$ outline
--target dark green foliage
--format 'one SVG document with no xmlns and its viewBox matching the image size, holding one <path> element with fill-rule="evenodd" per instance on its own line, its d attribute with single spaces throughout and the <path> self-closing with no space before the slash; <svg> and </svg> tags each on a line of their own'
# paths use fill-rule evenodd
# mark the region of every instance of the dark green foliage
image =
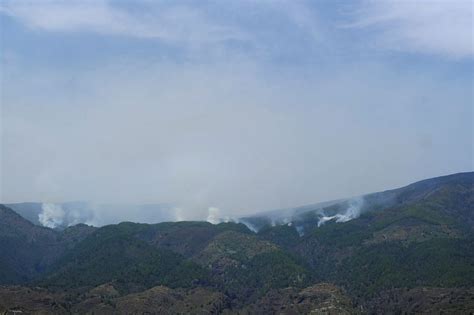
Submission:
<svg viewBox="0 0 474 315">
<path fill-rule="evenodd" d="M 271 241 L 280 246 L 287 248 L 292 247 L 300 241 L 300 237 L 297 232 L 294 226 L 289 226 L 287 224 L 283 225 L 263 228 L 258 234 L 260 238 Z"/>
<path fill-rule="evenodd" d="M 346 286 L 356 293 L 362 295 L 370 295 L 382 289 L 387 289 L 395 287 L 410 287 L 423 286 L 446 287 L 473 286 L 474 282 L 474 240 L 444 239 L 434 239 L 421 243 L 412 243 L 406 246 L 399 242 L 391 242 L 360 248 L 350 257 L 345 260 L 338 268 L 338 276 L 333 279 Z"/>
<path fill-rule="evenodd" d="M 327 244 L 329 246 L 338 248 L 342 248 L 362 244 L 360 243 L 371 236 L 371 229 L 366 226 L 364 218 L 355 220 L 354 220 L 343 223 L 329 222 L 314 230 L 312 234 L 306 238 L 313 238 L 317 239 L 319 243 Z"/>
<path fill-rule="evenodd" d="M 60 260 L 56 265 L 55 271 L 44 279 L 41 284 L 54 287 L 71 287 L 94 286 L 108 282 L 117 282 L 125 285 L 130 284 L 141 286 L 146 288 L 157 285 L 166 285 L 172 287 L 189 287 L 197 283 L 204 283 L 208 282 L 207 275 L 204 269 L 190 262 L 186 262 L 182 256 L 167 250 L 160 250 L 132 236 L 147 226 L 143 225 L 123 223 L 116 226 L 109 226 L 99 230 L 87 238 Z"/>
<path fill-rule="evenodd" d="M 0 273 L 0 284 L 7 284 L 24 283 L 32 280 L 40 276 L 43 271 L 58 257 L 63 253 L 65 248 L 63 244 L 58 241 L 58 233 L 48 228 L 40 227 L 34 225 L 17 214 L 7 207 L 0 205 L 0 265 L 3 269 Z"/>
<path fill-rule="evenodd" d="M 311 283 L 310 272 L 302 264 L 287 253 L 279 250 L 260 254 L 244 262 L 240 265 L 230 267 L 223 271 L 218 277 L 220 281 L 221 290 L 225 290 L 230 296 L 238 298 L 240 300 L 249 301 L 257 298 L 271 289 L 290 287 L 303 287 Z"/>
<path fill-rule="evenodd" d="M 264 291 L 271 288 L 282 288 L 291 286 L 302 287 L 309 283 L 309 273 L 297 260 L 282 251 L 274 251 L 257 255 L 248 263 L 247 272 L 242 278 L 247 284 L 255 287 L 260 288 Z"/>
<path fill-rule="evenodd" d="M 189 258 L 203 250 L 212 239 L 219 234 L 226 231 L 233 231 L 245 234 L 253 233 L 243 224 L 229 223 L 223 223 L 215 225 L 207 222 L 166 222 L 152 225 L 143 225 L 143 228 L 135 231 L 135 235 L 139 238 L 156 247 L 171 250 Z"/>
<path fill-rule="evenodd" d="M 474 286 L 474 248 L 472 227 L 467 223 L 474 214 L 473 183 L 454 183 L 449 180 L 449 185 L 431 186 L 426 183 L 422 183 L 423 192 L 412 189 L 402 189 L 403 194 L 399 197 L 405 204 L 380 211 L 364 213 L 357 219 L 344 223 L 329 222 L 302 238 L 295 251 L 305 257 L 312 266 L 315 277 L 321 281 L 335 282 L 344 286 L 357 296 L 369 296 L 380 290 L 402 287 L 431 286 L 448 287 Z M 427 192 L 426 185 L 434 189 Z"/>
<path fill-rule="evenodd" d="M 1 283 L 8 284 L 25 282 L 29 279 L 25 279 L 19 272 L 17 272 L 6 263 L 0 260 L 0 275 Z"/>
</svg>

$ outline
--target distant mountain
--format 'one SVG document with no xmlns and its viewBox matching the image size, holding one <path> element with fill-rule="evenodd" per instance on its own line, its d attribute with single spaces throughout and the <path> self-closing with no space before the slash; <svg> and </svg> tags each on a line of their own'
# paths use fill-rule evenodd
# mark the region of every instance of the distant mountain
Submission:
<svg viewBox="0 0 474 315">
<path fill-rule="evenodd" d="M 126 314 L 134 313 L 295 314 L 319 314 L 432 313 L 468 314 L 474 310 L 474 173 L 463 173 L 426 180 L 398 189 L 302 208 L 289 212 L 266 213 L 245 219 L 258 228 L 257 234 L 242 223 L 172 222 L 152 224 L 123 223 L 96 228 L 84 225 L 73 226 L 61 231 L 34 225 L 5 206 L 0 206 L 0 285 L 0 313 L 15 310 L 26 312 Z"/>
</svg>

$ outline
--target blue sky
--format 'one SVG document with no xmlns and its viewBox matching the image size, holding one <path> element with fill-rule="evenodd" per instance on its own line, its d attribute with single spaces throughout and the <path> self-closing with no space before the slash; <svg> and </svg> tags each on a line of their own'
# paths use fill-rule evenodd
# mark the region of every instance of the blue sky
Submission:
<svg viewBox="0 0 474 315">
<path fill-rule="evenodd" d="M 287 207 L 396 187 L 418 179 L 473 169 L 473 5 L 471 1 L 86 1 L 14 1 L 0 0 L 2 119 L 1 200 L 5 202 L 79 200 L 133 202 L 165 202 L 178 205 L 184 218 L 202 218 L 210 207 L 218 207 L 226 216 L 267 209 Z"/>
</svg>

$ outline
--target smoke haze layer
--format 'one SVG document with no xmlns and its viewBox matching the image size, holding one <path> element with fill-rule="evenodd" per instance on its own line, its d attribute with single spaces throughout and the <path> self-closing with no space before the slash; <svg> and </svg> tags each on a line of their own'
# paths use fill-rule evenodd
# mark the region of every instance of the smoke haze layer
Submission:
<svg viewBox="0 0 474 315">
<path fill-rule="evenodd" d="M 439 89 L 439 83 L 429 80 L 414 82 L 406 78 L 395 87 L 388 88 L 392 83 L 375 82 L 371 77 L 352 71 L 357 80 L 340 77 L 338 72 L 323 79 L 316 75 L 302 81 L 296 78 L 271 78 L 246 63 L 233 70 L 223 66 L 183 69 L 178 66 L 157 65 L 144 71 L 135 67 L 112 67 L 78 73 L 76 77 L 86 92 L 76 95 L 72 101 L 76 105 L 64 106 L 65 95 L 56 88 L 64 78 L 57 79 L 50 72 L 33 74 L 22 85 L 38 94 L 36 83 L 39 77 L 48 78 L 41 88 L 55 96 L 39 106 L 27 96 L 19 96 L 13 86 L 8 92 L 4 115 L 3 170 L 5 180 L 2 195 L 4 201 L 37 200 L 47 202 L 75 200 L 89 200 L 98 203 L 169 203 L 181 209 L 181 219 L 194 219 L 206 217 L 209 206 L 219 208 L 224 215 L 238 215 L 260 210 L 286 208 L 399 186 L 414 180 L 469 167 L 470 155 L 452 155 L 469 146 L 469 132 L 459 139 L 458 132 L 468 125 L 468 111 L 461 87 L 437 96 L 431 92 Z M 391 78 L 390 69 L 367 67 L 367 71 L 377 71 Z M 431 107 L 429 113 L 420 98 L 428 99 Z M 68 86 L 74 91 L 80 86 Z M 404 128 L 394 128 L 401 123 Z"/>
<path fill-rule="evenodd" d="M 465 4 L 448 2 L 420 10 L 414 5 L 358 3 L 347 5 L 336 2 L 334 8 L 317 1 L 230 1 L 231 5 L 214 2 L 183 2 L 137 1 L 130 4 L 120 1 L 53 2 L 3 1 L 0 7 L 2 21 L 1 72 L 0 203 L 35 201 L 49 205 L 79 200 L 95 205 L 127 205 L 162 204 L 171 205 L 171 212 L 153 214 L 145 211 L 141 219 L 151 222 L 165 218 L 172 220 L 199 220 L 240 217 L 271 209 L 283 209 L 398 187 L 421 179 L 473 169 L 473 78 L 472 45 L 465 45 L 472 37 L 472 24 Z M 133 209 L 118 206 L 113 208 L 90 207 L 94 224 L 134 220 Z M 64 219 L 59 209 L 47 206 L 40 220 L 54 226 Z M 389 34 L 397 42 L 384 42 Z"/>
</svg>

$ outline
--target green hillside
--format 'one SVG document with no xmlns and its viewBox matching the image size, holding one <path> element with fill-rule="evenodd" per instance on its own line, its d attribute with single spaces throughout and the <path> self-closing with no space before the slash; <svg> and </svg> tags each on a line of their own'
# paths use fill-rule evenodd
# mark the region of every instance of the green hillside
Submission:
<svg viewBox="0 0 474 315">
<path fill-rule="evenodd" d="M 330 220 L 321 225 L 317 223 L 321 217 L 314 211 L 299 213 L 295 220 L 276 226 L 266 225 L 257 233 L 238 223 L 176 222 L 153 224 L 138 224 L 129 222 L 97 228 L 80 225 L 58 231 L 35 226 L 6 207 L 0 206 L 0 284 L 7 285 L 0 288 L 0 312 L 24 304 L 25 310 L 110 313 L 149 312 L 163 304 L 177 312 L 252 313 L 275 313 L 285 310 L 291 314 L 332 309 L 345 314 L 387 311 L 386 304 L 400 311 L 418 309 L 416 305 L 424 305 L 424 309 L 435 310 L 439 307 L 463 313 L 473 311 L 474 265 L 474 172 L 432 179 L 394 190 L 368 195 L 361 216 L 343 223 Z M 326 214 L 334 214 L 350 204 L 345 202 L 329 205 Z M 303 218 L 306 218 L 304 234 L 299 233 Z M 14 287 L 10 284 L 20 284 L 24 287 Z"/>
</svg>

